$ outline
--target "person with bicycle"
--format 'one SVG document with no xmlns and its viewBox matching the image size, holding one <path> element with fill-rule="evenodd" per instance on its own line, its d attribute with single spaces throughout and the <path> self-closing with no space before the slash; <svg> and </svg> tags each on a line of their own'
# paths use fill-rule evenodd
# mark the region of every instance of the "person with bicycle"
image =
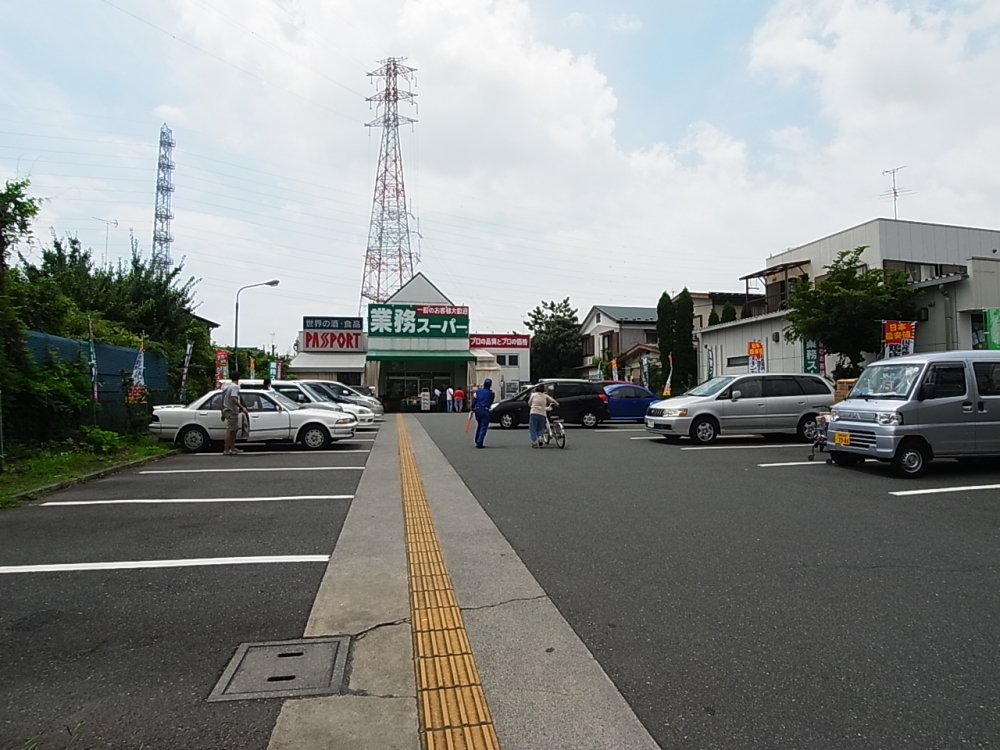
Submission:
<svg viewBox="0 0 1000 750">
<path fill-rule="evenodd" d="M 547 415 L 547 411 L 550 406 L 559 406 L 558 402 L 545 392 L 545 384 L 538 384 L 528 398 L 529 414 L 529 436 L 533 448 L 542 447 Z"/>
</svg>

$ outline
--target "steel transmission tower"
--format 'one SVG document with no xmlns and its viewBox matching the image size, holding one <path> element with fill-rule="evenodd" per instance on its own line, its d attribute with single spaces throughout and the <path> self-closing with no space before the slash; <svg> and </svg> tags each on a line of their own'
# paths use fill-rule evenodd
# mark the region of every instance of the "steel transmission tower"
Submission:
<svg viewBox="0 0 1000 750">
<path fill-rule="evenodd" d="M 411 248 L 407 209 L 398 131 L 399 125 L 416 123 L 415 119 L 398 114 L 399 101 L 412 103 L 416 95 L 408 90 L 399 90 L 399 79 L 409 82 L 416 69 L 403 65 L 404 58 L 389 58 L 382 60 L 380 69 L 368 74 L 370 78 L 384 78 L 384 88 L 366 101 L 374 102 L 379 116 L 366 126 L 383 128 L 374 193 L 374 197 L 360 301 L 383 302 L 412 277 L 419 258 Z"/>
<path fill-rule="evenodd" d="M 176 144 L 169 127 L 163 123 L 160 133 L 153 236 L 152 249 L 152 259 L 163 268 L 169 270 L 172 265 L 170 248 L 173 238 L 170 233 L 170 222 L 173 217 L 171 206 L 171 195 L 174 190 L 172 175 L 175 165 L 172 159 L 172 150 Z"/>
</svg>

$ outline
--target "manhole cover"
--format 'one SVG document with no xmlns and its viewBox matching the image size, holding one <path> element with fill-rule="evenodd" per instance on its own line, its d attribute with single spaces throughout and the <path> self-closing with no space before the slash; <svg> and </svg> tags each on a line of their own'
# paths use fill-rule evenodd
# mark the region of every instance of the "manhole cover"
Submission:
<svg viewBox="0 0 1000 750">
<path fill-rule="evenodd" d="M 349 647 L 349 637 L 325 637 L 243 644 L 238 648 L 209 697 L 208 701 L 240 700 L 258 698 L 280 698 L 336 694 L 342 690 Z"/>
</svg>

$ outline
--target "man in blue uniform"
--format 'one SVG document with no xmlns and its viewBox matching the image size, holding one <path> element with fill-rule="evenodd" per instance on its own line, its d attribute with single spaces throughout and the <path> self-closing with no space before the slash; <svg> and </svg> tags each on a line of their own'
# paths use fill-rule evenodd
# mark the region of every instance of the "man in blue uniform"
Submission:
<svg viewBox="0 0 1000 750">
<path fill-rule="evenodd" d="M 490 408 L 493 403 L 495 395 L 491 389 L 492 379 L 486 378 L 482 386 L 476 390 L 470 405 L 471 410 L 477 422 L 477 427 L 475 437 L 476 448 L 484 448 L 484 441 L 489 427 L 490 413 Z"/>
</svg>

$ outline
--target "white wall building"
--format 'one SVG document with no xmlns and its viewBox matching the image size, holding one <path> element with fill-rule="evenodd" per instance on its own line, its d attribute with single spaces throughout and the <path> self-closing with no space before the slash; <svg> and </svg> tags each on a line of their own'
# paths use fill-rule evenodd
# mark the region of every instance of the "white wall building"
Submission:
<svg viewBox="0 0 1000 750">
<path fill-rule="evenodd" d="M 803 344 L 785 342 L 784 331 L 787 325 L 782 309 L 787 298 L 790 280 L 806 274 L 819 281 L 840 252 L 867 245 L 860 259 L 869 267 L 901 269 L 911 277 L 911 283 L 922 291 L 917 301 L 916 351 L 924 351 L 979 348 L 984 340 L 982 310 L 1000 307 L 1000 231 L 885 219 L 877 219 L 769 257 L 765 269 L 741 278 L 746 282 L 749 304 L 744 306 L 750 317 L 696 331 L 699 344 L 699 379 L 707 377 L 710 358 L 714 375 L 747 372 L 747 348 L 750 341 L 762 341 L 767 371 L 803 372 Z M 835 364 L 833 356 L 826 359 L 827 373 Z M 763 297 L 752 299 L 753 294 L 763 291 Z M 751 292 L 750 281 L 756 281 L 757 287 Z"/>
<path fill-rule="evenodd" d="M 499 395 L 506 395 L 512 391 L 515 393 L 523 387 L 531 382 L 530 357 L 531 336 L 521 334 L 475 334 L 470 334 L 469 341 L 470 350 L 475 354 L 482 352 L 492 357 L 501 374 Z"/>
</svg>

